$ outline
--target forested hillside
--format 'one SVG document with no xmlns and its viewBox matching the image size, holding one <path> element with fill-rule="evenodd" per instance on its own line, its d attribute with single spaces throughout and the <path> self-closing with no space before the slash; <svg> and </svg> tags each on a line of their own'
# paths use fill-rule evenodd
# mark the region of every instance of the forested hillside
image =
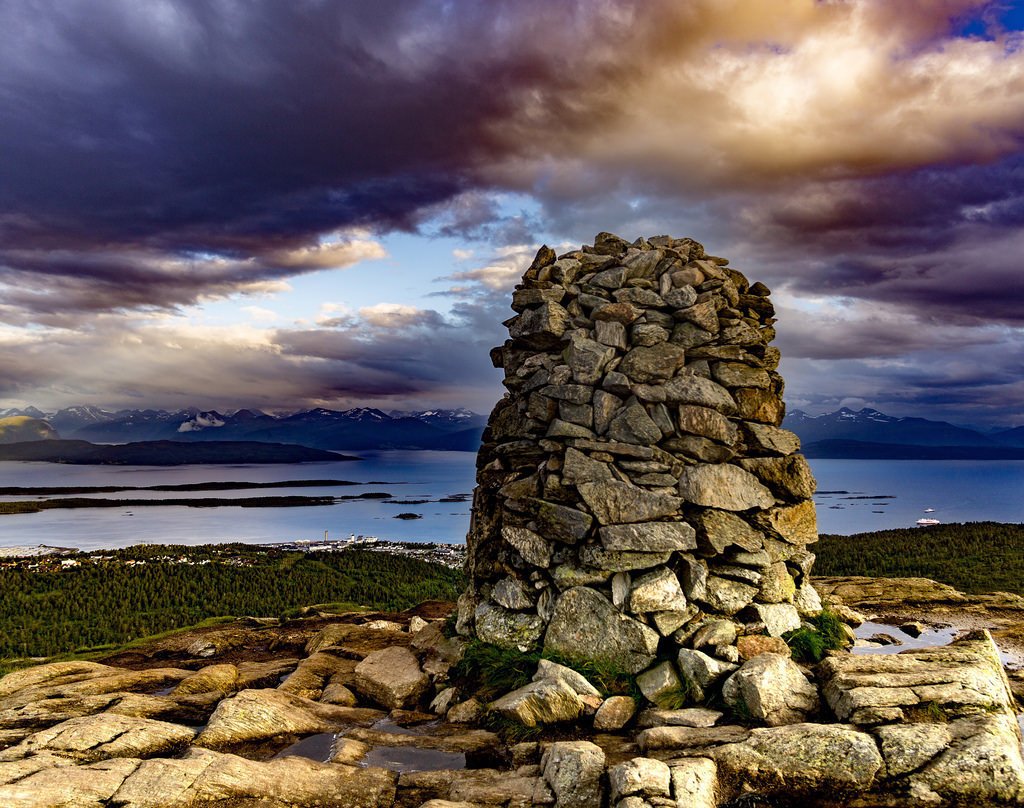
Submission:
<svg viewBox="0 0 1024 808">
<path fill-rule="evenodd" d="M 79 565 L 68 569 L 31 569 L 21 566 L 0 569 L 0 658 L 51 655 L 109 643 L 121 644 L 139 637 L 191 625 L 213 616 L 276 616 L 312 604 L 344 602 L 380 609 L 404 609 L 430 599 L 455 600 L 463 587 L 462 572 L 438 565 L 387 553 L 352 550 L 340 553 L 284 553 L 241 546 L 197 548 L 142 546 L 108 553 L 105 559 L 79 559 Z M 169 555 L 192 563 L 166 560 Z"/>
<path fill-rule="evenodd" d="M 989 522 L 973 522 L 918 528 L 897 529 L 845 536 L 823 535 L 813 549 L 817 556 L 814 568 L 814 575 L 859 575 L 875 577 L 926 577 L 948 584 L 967 592 L 1007 591 L 1024 594 L 1024 525 Z"/>
</svg>

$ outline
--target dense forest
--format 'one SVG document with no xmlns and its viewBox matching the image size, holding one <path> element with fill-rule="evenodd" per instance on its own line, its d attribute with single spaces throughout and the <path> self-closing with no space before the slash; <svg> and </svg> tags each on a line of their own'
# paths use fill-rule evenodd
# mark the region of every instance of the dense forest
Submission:
<svg viewBox="0 0 1024 808">
<path fill-rule="evenodd" d="M 837 535 L 822 535 L 814 550 L 817 555 L 813 574 L 823 576 L 836 575 L 859 575 L 877 577 L 926 577 L 948 584 L 967 592 L 1007 591 L 1024 594 L 1024 525 L 989 522 L 972 522 L 917 528 L 896 529 L 845 536 Z"/>
<path fill-rule="evenodd" d="M 404 609 L 430 599 L 455 600 L 464 584 L 461 571 L 393 554 L 356 550 L 334 553 L 263 551 L 244 546 L 184 547 L 145 546 L 110 552 L 103 557 L 76 557 L 80 565 L 60 570 L 58 560 L 34 570 L 22 565 L 0 568 L 0 658 L 54 655 L 106 644 L 122 644 L 140 637 L 191 625 L 213 616 L 279 616 L 311 604 L 348 603 L 379 609 Z"/>
</svg>

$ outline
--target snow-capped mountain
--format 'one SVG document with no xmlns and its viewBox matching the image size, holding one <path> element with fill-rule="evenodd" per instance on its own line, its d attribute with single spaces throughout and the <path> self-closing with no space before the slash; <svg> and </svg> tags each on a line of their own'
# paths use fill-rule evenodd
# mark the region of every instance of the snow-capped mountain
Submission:
<svg viewBox="0 0 1024 808">
<path fill-rule="evenodd" d="M 0 417 L 6 418 L 9 417 L 25 417 L 41 419 L 46 419 L 47 415 L 43 412 L 33 406 L 22 409 L 15 408 L 0 410 Z"/>
<path fill-rule="evenodd" d="M 947 422 L 910 417 L 892 417 L 870 407 L 856 411 L 843 407 L 834 412 L 812 416 L 800 410 L 795 410 L 788 414 L 783 425 L 798 435 L 804 444 L 827 440 L 847 440 L 876 443 L 927 446 L 993 446 L 1000 445 L 995 436 L 987 436 L 973 430 L 956 426 Z"/>
<path fill-rule="evenodd" d="M 461 407 L 454 409 L 439 409 L 419 411 L 405 411 L 393 410 L 388 413 L 392 418 L 412 418 L 430 424 L 439 425 L 448 425 L 459 428 L 467 428 L 473 426 L 483 426 L 486 420 L 484 417 L 467 409 Z"/>
<path fill-rule="evenodd" d="M 318 448 L 341 449 L 382 449 L 387 448 L 476 450 L 486 418 L 465 409 L 388 413 L 372 407 L 358 407 L 340 411 L 321 407 L 277 417 L 257 410 L 242 409 L 229 413 L 191 408 L 175 411 L 152 409 L 111 411 L 89 406 L 67 407 L 49 416 L 33 408 L 9 411 L 4 415 L 23 416 L 36 411 L 66 438 L 102 443 L 118 443 L 160 440 L 190 441 L 237 440 L 292 443 Z"/>
</svg>

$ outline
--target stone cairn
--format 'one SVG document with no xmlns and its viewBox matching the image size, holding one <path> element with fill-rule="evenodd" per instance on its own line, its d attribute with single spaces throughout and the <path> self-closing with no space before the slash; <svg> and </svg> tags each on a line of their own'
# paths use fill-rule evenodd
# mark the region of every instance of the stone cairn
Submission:
<svg viewBox="0 0 1024 808">
<path fill-rule="evenodd" d="M 508 341 L 491 352 L 494 365 L 504 369 L 507 392 L 491 414 L 478 457 L 472 520 L 467 540 L 470 584 L 459 603 L 459 631 L 500 647 L 549 651 L 565 659 L 601 661 L 635 674 L 654 691 L 682 688 L 695 698 L 744 658 L 781 647 L 780 637 L 822 608 L 808 577 L 814 557 L 806 547 L 818 538 L 812 494 L 816 485 L 794 434 L 779 428 L 784 413 L 778 349 L 772 347 L 774 311 L 764 284 L 753 283 L 691 238 L 653 237 L 632 242 L 601 232 L 593 245 L 560 256 L 543 246 L 513 294 Z"/>
</svg>

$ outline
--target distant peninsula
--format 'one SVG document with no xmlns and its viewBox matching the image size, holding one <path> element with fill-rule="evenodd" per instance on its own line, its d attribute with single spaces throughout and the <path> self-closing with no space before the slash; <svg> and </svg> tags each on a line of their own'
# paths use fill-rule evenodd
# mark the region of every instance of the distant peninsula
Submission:
<svg viewBox="0 0 1024 808">
<path fill-rule="evenodd" d="M 211 441 L 192 443 L 164 440 L 108 445 L 95 444 L 80 440 L 53 439 L 14 443 L 0 445 L 0 460 L 49 462 L 82 465 L 128 465 L 171 466 L 193 464 L 283 464 L 331 461 L 355 461 L 359 457 L 292 444 L 245 441 Z"/>
</svg>

